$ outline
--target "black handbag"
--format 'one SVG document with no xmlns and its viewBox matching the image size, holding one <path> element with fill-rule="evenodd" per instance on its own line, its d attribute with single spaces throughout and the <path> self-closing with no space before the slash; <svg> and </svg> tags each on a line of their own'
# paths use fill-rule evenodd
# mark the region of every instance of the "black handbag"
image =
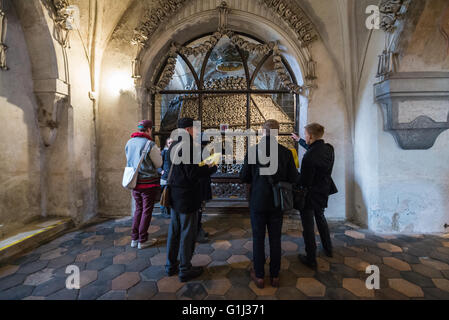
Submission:
<svg viewBox="0 0 449 320">
<path fill-rule="evenodd" d="M 294 209 L 301 211 L 305 209 L 306 200 L 308 192 L 307 188 L 298 186 L 295 185 L 292 190 L 293 194 L 293 205 Z"/>
<path fill-rule="evenodd" d="M 274 196 L 274 206 L 281 209 L 281 211 L 286 211 L 293 210 L 294 206 L 293 187 L 291 183 L 287 182 L 282 182 L 274 183 L 273 178 L 270 176 L 268 179 L 272 187 L 273 192 Z"/>
</svg>

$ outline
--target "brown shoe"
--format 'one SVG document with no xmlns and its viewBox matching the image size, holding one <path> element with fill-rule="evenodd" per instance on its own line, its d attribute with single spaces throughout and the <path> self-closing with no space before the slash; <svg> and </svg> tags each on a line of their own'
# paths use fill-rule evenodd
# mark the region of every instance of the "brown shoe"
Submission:
<svg viewBox="0 0 449 320">
<path fill-rule="evenodd" d="M 271 286 L 277 288 L 280 286 L 280 278 L 278 277 L 276 278 L 271 278 Z"/>
<path fill-rule="evenodd" d="M 264 279 L 262 278 L 257 278 L 256 274 L 255 273 L 254 269 L 251 269 L 250 273 L 251 277 L 255 284 L 259 289 L 263 289 L 264 287 Z"/>
</svg>

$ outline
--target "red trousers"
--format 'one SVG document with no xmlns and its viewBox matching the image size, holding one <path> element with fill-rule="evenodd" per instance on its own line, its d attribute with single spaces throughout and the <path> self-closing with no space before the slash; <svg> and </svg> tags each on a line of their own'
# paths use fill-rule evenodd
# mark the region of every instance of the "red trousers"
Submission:
<svg viewBox="0 0 449 320">
<path fill-rule="evenodd" d="M 150 189 L 133 190 L 132 194 L 135 201 L 135 211 L 133 220 L 132 235 L 132 240 L 138 241 L 141 243 L 145 243 L 148 239 L 148 229 L 151 222 L 157 188 L 148 188 Z"/>
</svg>

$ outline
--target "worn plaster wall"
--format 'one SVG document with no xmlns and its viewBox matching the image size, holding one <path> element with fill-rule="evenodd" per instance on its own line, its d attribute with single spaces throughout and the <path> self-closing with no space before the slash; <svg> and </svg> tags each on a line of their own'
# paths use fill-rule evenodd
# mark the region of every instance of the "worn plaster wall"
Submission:
<svg viewBox="0 0 449 320">
<path fill-rule="evenodd" d="M 0 234 L 9 232 L 40 215 L 40 171 L 39 133 L 36 118 L 36 103 L 33 92 L 33 86 L 31 72 L 31 65 L 22 29 L 13 7 L 6 1 L 7 22 L 8 26 L 5 42 L 9 48 L 7 58 L 8 71 L 0 71 L 0 196 Z"/>
<path fill-rule="evenodd" d="M 434 146 L 429 150 L 402 150 L 391 135 L 383 130 L 383 117 L 379 106 L 374 101 L 373 86 L 376 82 L 377 61 L 376 56 L 384 47 L 384 34 L 380 31 L 374 31 L 371 36 L 360 84 L 361 89 L 357 102 L 355 136 L 355 197 L 356 221 L 366 225 L 373 230 L 381 232 L 445 232 L 444 224 L 449 222 L 449 185 L 448 181 L 449 171 L 448 161 L 449 157 L 449 132 L 445 132 L 439 136 Z M 435 16 L 429 15 L 428 8 L 419 14 L 417 28 L 409 36 L 412 42 L 405 44 L 407 48 L 400 61 L 400 71 L 442 71 L 446 57 L 441 50 L 444 46 L 437 47 L 433 50 L 417 50 L 427 41 L 436 41 L 437 28 L 429 28 L 429 37 L 424 38 L 421 29 L 437 20 Z M 402 117 L 410 121 L 415 119 L 419 113 L 431 116 L 435 121 L 441 121 L 441 116 L 428 110 L 436 103 L 431 101 L 423 101 L 417 110 L 409 104 L 404 108 Z M 421 34 L 417 39 L 415 32 Z"/>
</svg>

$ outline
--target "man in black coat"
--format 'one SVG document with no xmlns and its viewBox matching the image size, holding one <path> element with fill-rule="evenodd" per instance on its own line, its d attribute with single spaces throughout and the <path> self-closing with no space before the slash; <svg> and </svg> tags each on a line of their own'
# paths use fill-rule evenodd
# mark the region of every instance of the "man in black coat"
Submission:
<svg viewBox="0 0 449 320">
<path fill-rule="evenodd" d="M 261 165 L 257 155 L 256 164 L 249 164 L 247 155 L 242 169 L 240 173 L 240 178 L 242 182 L 251 184 L 250 201 L 250 211 L 253 236 L 253 262 L 254 268 L 251 272 L 251 276 L 256 285 L 260 288 L 264 287 L 265 244 L 265 238 L 266 230 L 268 229 L 270 248 L 270 269 L 271 285 L 275 287 L 279 286 L 279 274 L 281 262 L 281 237 L 283 218 L 283 213 L 280 208 L 275 206 L 274 199 L 274 194 L 272 185 L 281 181 L 294 183 L 298 181 L 299 174 L 296 168 L 291 151 L 274 141 L 278 154 L 278 158 L 273 160 L 278 162 L 278 167 L 276 173 L 270 176 L 260 174 L 260 168 L 265 166 Z M 258 155 L 259 147 L 263 151 L 266 145 L 267 157 L 271 155 L 270 139 L 276 139 L 276 137 L 270 135 L 270 130 L 279 130 L 279 123 L 274 120 L 268 120 L 264 127 L 264 136 L 261 141 L 254 150 L 248 150 Z"/>
<path fill-rule="evenodd" d="M 328 205 L 328 201 L 329 195 L 334 194 L 338 192 L 334 183 L 331 177 L 334 163 L 334 151 L 333 147 L 322 140 L 324 133 L 324 127 L 318 124 L 314 123 L 305 127 L 305 141 L 307 145 L 307 151 L 302 160 L 301 171 L 299 185 L 308 189 L 308 193 L 306 199 L 304 210 L 300 211 L 303 228 L 303 235 L 305 246 L 306 256 L 299 255 L 300 261 L 312 268 L 317 268 L 316 255 L 316 245 L 314 227 L 314 219 L 315 219 L 320 236 L 324 251 L 327 256 L 332 257 L 332 244 L 328 225 L 324 213 Z M 294 138 L 299 138 L 295 135 Z"/>
<path fill-rule="evenodd" d="M 186 282 L 201 275 L 203 271 L 202 267 L 192 267 L 191 260 L 194 252 L 198 228 L 198 210 L 201 205 L 201 198 L 199 180 L 209 176 L 217 171 L 217 166 L 205 166 L 201 167 L 194 163 L 193 119 L 187 118 L 183 118 L 178 121 L 178 128 L 186 130 L 189 134 L 189 141 L 183 141 L 182 137 L 171 146 L 168 152 L 170 153 L 169 162 L 170 167 L 174 160 L 171 155 L 177 153 L 181 160 L 183 149 L 182 144 L 187 144 L 187 148 L 190 148 L 190 158 L 185 162 L 173 165 L 169 179 L 168 184 L 170 188 L 171 210 L 171 220 L 168 233 L 167 246 L 167 258 L 166 269 L 167 275 L 171 276 L 175 274 L 179 271 L 179 277 L 181 282 Z M 178 254 L 180 250 L 180 264 L 178 261 Z"/>
</svg>

